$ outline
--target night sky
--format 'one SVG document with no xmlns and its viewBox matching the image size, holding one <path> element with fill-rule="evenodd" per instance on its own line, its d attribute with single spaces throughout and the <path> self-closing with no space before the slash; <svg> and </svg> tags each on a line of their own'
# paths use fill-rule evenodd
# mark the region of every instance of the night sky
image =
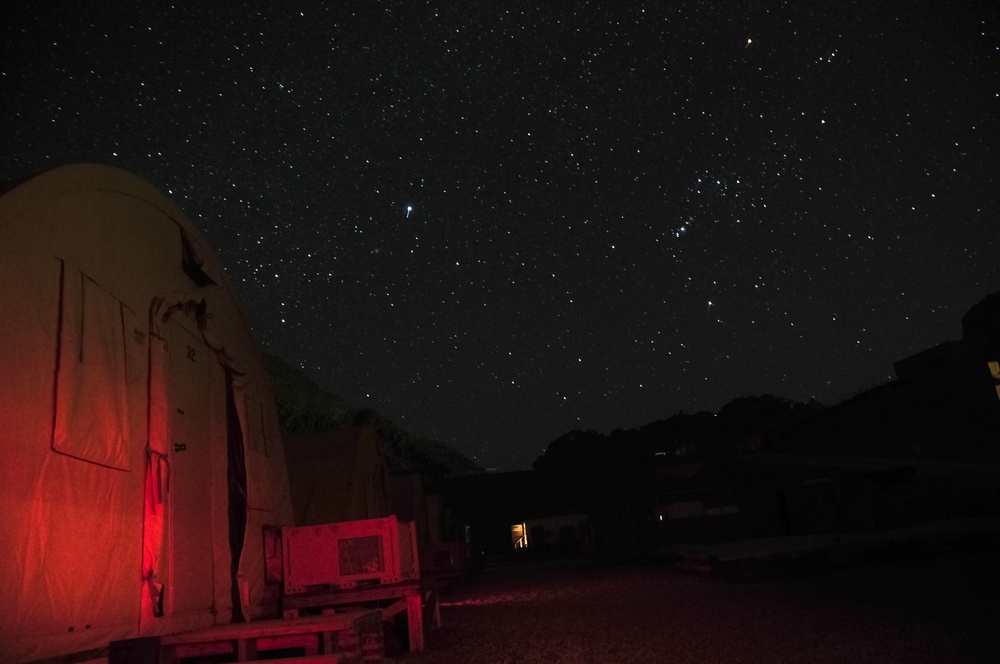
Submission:
<svg viewBox="0 0 1000 664">
<path fill-rule="evenodd" d="M 1000 91 L 1000 11 L 996 2 L 672 2 L 430 2 L 135 3 L 72 3 L 5 10 L 0 26 L 0 182 L 66 163 L 93 161 L 128 169 L 168 193 L 201 228 L 227 267 L 262 349 L 281 356 L 354 406 L 372 408 L 416 431 L 440 438 L 490 468 L 526 469 L 554 438 L 572 429 L 628 429 L 684 411 L 715 410 L 735 397 L 766 394 L 831 404 L 893 377 L 892 361 L 961 335 L 961 314 L 1000 285 L 1000 223 L 997 212 Z"/>
</svg>

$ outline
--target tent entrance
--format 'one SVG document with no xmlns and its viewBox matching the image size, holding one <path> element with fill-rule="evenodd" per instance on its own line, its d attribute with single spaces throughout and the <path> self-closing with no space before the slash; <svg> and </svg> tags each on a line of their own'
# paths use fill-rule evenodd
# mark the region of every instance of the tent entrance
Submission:
<svg viewBox="0 0 1000 664">
<path fill-rule="evenodd" d="M 226 368 L 227 469 L 229 538 L 231 596 L 232 604 L 232 622 L 243 622 L 246 618 L 242 607 L 249 606 L 249 587 L 239 579 L 239 569 L 246 532 L 247 520 L 247 480 L 244 441 L 236 405 L 233 370 Z"/>
<path fill-rule="evenodd" d="M 204 343 L 175 320 L 171 320 L 169 332 L 169 425 L 170 507 L 168 511 L 170 554 L 168 589 L 166 595 L 167 613 L 174 614 L 200 611 L 213 608 L 214 602 L 212 508 L 205 500 L 207 486 L 212 486 L 212 461 L 210 452 L 211 364 L 215 362 L 214 354 Z"/>
</svg>

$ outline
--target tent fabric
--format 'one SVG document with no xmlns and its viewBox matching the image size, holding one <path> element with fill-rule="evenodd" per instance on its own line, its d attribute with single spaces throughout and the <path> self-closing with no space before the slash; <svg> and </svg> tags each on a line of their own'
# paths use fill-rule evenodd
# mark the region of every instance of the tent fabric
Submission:
<svg viewBox="0 0 1000 664">
<path fill-rule="evenodd" d="M 290 436 L 284 442 L 296 525 L 315 525 L 347 521 L 386 517 L 391 515 L 391 500 L 388 467 L 377 432 L 371 425 L 318 433 Z"/>
<path fill-rule="evenodd" d="M 60 167 L 24 180 L 0 194 L 0 278 L 4 316 L 0 318 L 0 364 L 6 372 L 0 386 L 0 569 L 0 660 L 22 662 L 106 647 L 110 641 L 171 633 L 230 621 L 233 605 L 231 565 L 237 562 L 238 594 L 244 615 L 254 618 L 277 613 L 275 586 L 265 583 L 262 528 L 292 524 L 291 498 L 273 399 L 258 349 L 223 268 L 196 227 L 167 197 L 143 180 L 118 169 L 94 165 Z M 239 425 L 246 461 L 248 504 L 242 552 L 234 562 L 229 546 L 226 430 Z M 226 372 L 233 374 L 232 397 L 240 414 L 235 425 L 226 423 Z"/>
<path fill-rule="evenodd" d="M 129 428 L 126 371 L 125 365 L 134 343 L 130 344 L 125 340 L 126 309 L 113 297 L 76 269 L 64 265 L 62 285 L 56 395 L 56 407 L 53 449 L 81 459 L 123 470 L 128 470 L 127 440 L 132 433 Z M 100 409 L 89 407 L 95 400 L 104 405 Z"/>
</svg>

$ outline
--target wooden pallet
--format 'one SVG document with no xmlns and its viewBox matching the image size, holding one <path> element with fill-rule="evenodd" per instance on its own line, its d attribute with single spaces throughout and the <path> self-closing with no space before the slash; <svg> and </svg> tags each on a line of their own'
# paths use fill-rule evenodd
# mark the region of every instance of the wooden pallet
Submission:
<svg viewBox="0 0 1000 664">
<path fill-rule="evenodd" d="M 345 590 L 329 590 L 289 595 L 283 597 L 283 608 L 286 619 L 298 618 L 310 611 L 336 609 L 336 607 L 373 605 L 391 601 L 392 603 L 380 609 L 382 620 L 389 621 L 406 610 L 410 652 L 422 652 L 425 648 L 425 622 L 424 618 L 425 604 L 436 628 L 440 628 L 441 622 L 436 589 L 426 582 L 413 581 L 389 586 L 378 586 Z"/>
<path fill-rule="evenodd" d="M 267 620 L 216 626 L 209 628 L 160 637 L 160 660 L 162 664 L 180 664 L 186 659 L 218 655 L 235 655 L 238 661 L 297 663 L 341 662 L 345 664 L 357 664 L 383 661 L 382 624 L 380 612 L 371 610 L 356 610 L 283 620 Z M 281 659 L 266 659 L 266 651 L 300 648 L 304 656 Z M 265 654 L 262 660 L 258 654 Z"/>
</svg>

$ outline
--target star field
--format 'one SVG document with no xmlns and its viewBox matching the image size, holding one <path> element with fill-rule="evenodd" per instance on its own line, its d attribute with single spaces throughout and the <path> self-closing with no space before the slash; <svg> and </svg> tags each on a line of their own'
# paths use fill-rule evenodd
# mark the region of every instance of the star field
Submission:
<svg viewBox="0 0 1000 664">
<path fill-rule="evenodd" d="M 572 430 L 635 427 L 683 411 L 712 410 L 741 395 L 764 394 L 832 403 L 893 377 L 891 362 L 961 334 L 960 315 L 999 285 L 997 196 L 1000 87 L 1000 13 L 987 2 L 536 2 L 455 2 L 282 3 L 250 9 L 235 3 L 13 11 L 0 28 L 0 182 L 66 163 L 94 161 L 129 169 L 168 193 L 203 230 L 227 267 L 263 349 L 282 357 L 355 406 L 374 408 L 414 430 L 441 438 L 487 467 L 526 468 L 553 438 Z"/>
</svg>

